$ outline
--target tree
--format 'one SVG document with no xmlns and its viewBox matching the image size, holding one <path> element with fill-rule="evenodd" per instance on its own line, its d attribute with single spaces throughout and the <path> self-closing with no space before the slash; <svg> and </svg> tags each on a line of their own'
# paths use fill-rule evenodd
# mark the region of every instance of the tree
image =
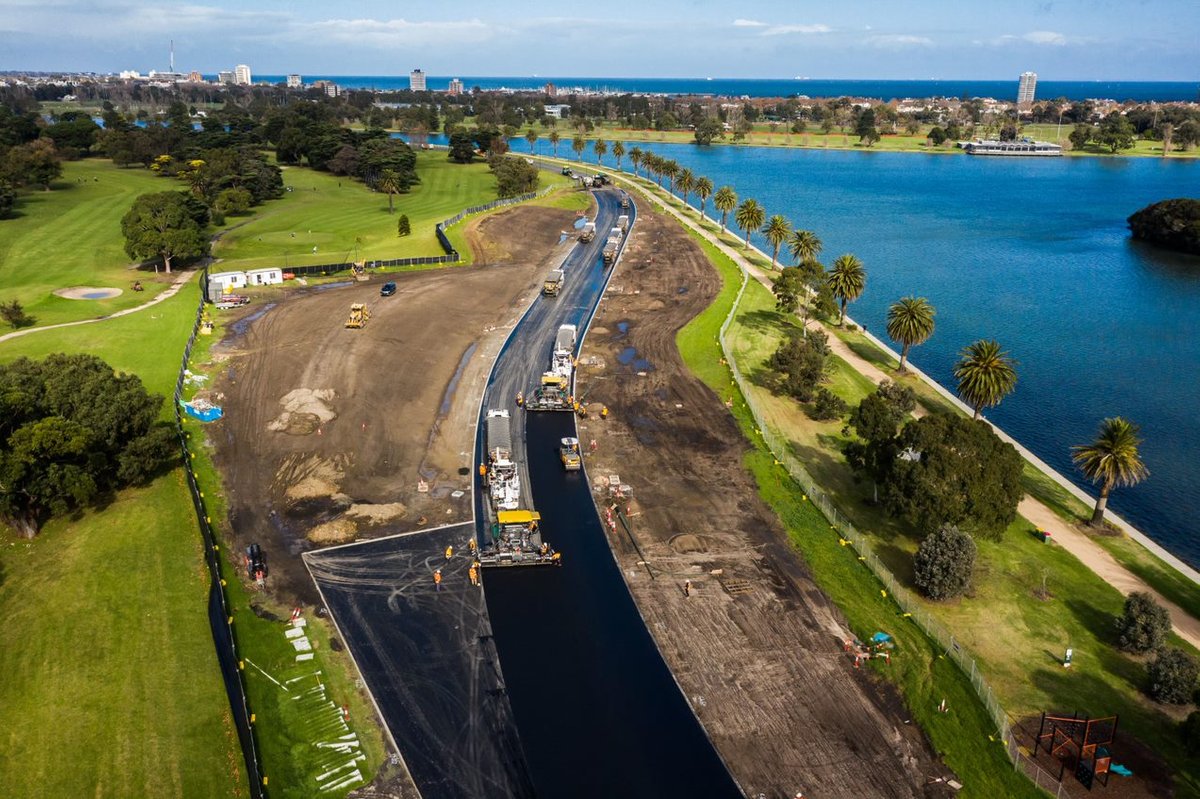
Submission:
<svg viewBox="0 0 1200 799">
<path fill-rule="evenodd" d="M 953 372 L 954 376 L 958 381 L 958 393 L 974 410 L 974 419 L 979 419 L 982 408 L 998 405 L 1004 397 L 1013 391 L 1017 382 L 1016 362 L 1000 349 L 999 343 L 994 340 L 980 340 L 970 345 L 963 350 Z"/>
<path fill-rule="evenodd" d="M 682 168 L 676 179 L 676 185 L 680 192 L 681 198 L 686 207 L 688 201 L 688 197 L 695 185 L 695 177 L 693 172 L 687 168 Z"/>
<path fill-rule="evenodd" d="M 840 311 L 839 326 L 844 325 L 847 304 L 859 298 L 865 289 L 865 270 L 860 260 L 852 254 L 844 254 L 835 260 L 827 278 L 827 283 L 833 295 L 840 303 Z"/>
<path fill-rule="evenodd" d="M 668 189 L 668 193 L 674 193 L 676 181 L 680 173 L 680 168 L 677 162 L 667 159 L 657 162 L 657 171 L 663 177 L 667 178 L 669 182 Z"/>
<path fill-rule="evenodd" d="M 705 214 L 705 208 L 706 202 L 712 195 L 714 188 L 712 181 L 703 175 L 695 179 L 694 189 L 699 200 L 699 208 L 702 218 Z"/>
<path fill-rule="evenodd" d="M 539 173 L 538 169 L 524 159 L 510 156 L 492 158 L 489 162 L 491 170 L 496 177 L 498 195 L 502 198 L 514 197 L 534 191 L 538 186 Z"/>
<path fill-rule="evenodd" d="M 9 302 L 0 302 L 0 318 L 4 319 L 12 328 L 16 329 L 31 326 L 36 322 L 35 318 L 28 314 L 18 300 L 14 299 Z"/>
<path fill-rule="evenodd" d="M 449 151 L 448 156 L 451 161 L 462 164 L 470 163 L 474 160 L 475 150 L 475 143 L 469 132 L 461 126 L 455 126 L 449 134 Z"/>
<path fill-rule="evenodd" d="M 1122 650 L 1136 654 L 1140 654 L 1161 648 L 1165 643 L 1172 626 L 1171 618 L 1167 610 L 1156 602 L 1152 596 L 1145 592 L 1133 592 L 1125 600 L 1123 615 L 1116 619 L 1119 646 Z"/>
<path fill-rule="evenodd" d="M 880 502 L 886 512 L 926 532 L 932 532 L 944 524 L 954 524 L 986 537 L 997 539 L 1015 519 L 1017 506 L 1022 496 L 1021 478 L 1023 463 L 1020 455 L 1012 445 L 1000 440 L 990 426 L 985 423 L 946 413 L 935 413 L 907 422 L 879 460 L 877 478 Z"/>
<path fill-rule="evenodd" d="M 1185 748 L 1190 755 L 1195 756 L 1200 754 L 1200 710 L 1191 712 L 1180 726 L 1180 732 L 1183 739 Z"/>
<path fill-rule="evenodd" d="M 1194 255 L 1200 255 L 1200 199 L 1179 198 L 1156 202 L 1132 214 L 1127 221 L 1133 238 Z"/>
<path fill-rule="evenodd" d="M 1075 125 L 1068 137 L 1073 150 L 1082 150 L 1093 136 L 1094 130 L 1090 124 L 1080 123 Z"/>
<path fill-rule="evenodd" d="M 1132 148 L 1134 144 L 1135 132 L 1132 124 L 1125 115 L 1117 111 L 1113 111 L 1104 118 L 1099 125 L 1093 137 L 1094 141 L 1109 148 L 1114 154 L 1120 150 Z"/>
<path fill-rule="evenodd" d="M 533 153 L 539 137 L 538 133 L 535 129 L 531 128 L 526 133 L 524 137 L 530 147 L 531 154 Z"/>
<path fill-rule="evenodd" d="M 953 525 L 946 524 L 924 538 L 913 558 L 914 583 L 928 598 L 939 601 L 964 595 L 969 588 L 977 551 L 973 538 Z"/>
<path fill-rule="evenodd" d="M 844 434 L 854 431 L 860 440 L 849 441 L 844 447 L 844 453 L 851 468 L 857 475 L 871 477 L 874 487 L 874 499 L 878 502 L 878 479 L 886 470 L 888 459 L 895 457 L 892 444 L 900 426 L 917 405 L 913 389 L 884 380 L 875 391 L 863 398 L 850 416 Z"/>
<path fill-rule="evenodd" d="M 375 188 L 379 191 L 385 192 L 388 197 L 388 210 L 389 214 L 394 213 L 394 205 L 393 201 L 394 195 L 401 191 L 401 185 L 399 176 L 393 169 L 383 169 L 376 181 Z"/>
<path fill-rule="evenodd" d="M 604 156 L 608 151 L 608 144 L 602 139 L 597 139 L 593 144 L 593 150 L 597 159 L 597 164 L 601 163 Z"/>
<path fill-rule="evenodd" d="M 1100 493 L 1090 523 L 1099 526 L 1103 520 L 1109 494 L 1114 487 L 1135 485 L 1149 476 L 1149 471 L 1140 457 L 1139 448 L 1141 441 L 1138 437 L 1139 429 L 1137 425 L 1121 417 L 1104 419 L 1094 443 L 1072 447 L 1072 460 L 1088 480 L 1101 485 Z"/>
<path fill-rule="evenodd" d="M 557 158 L 557 153 L 558 145 L 561 139 L 560 135 L 556 130 L 552 130 L 549 134 L 548 137 L 553 149 L 554 157 Z"/>
<path fill-rule="evenodd" d="M 938 126 L 934 126 L 929 132 L 927 137 L 932 145 L 936 146 L 940 146 L 949 138 L 944 130 Z"/>
<path fill-rule="evenodd" d="M 763 225 L 766 215 L 765 209 L 754 198 L 747 198 L 738 206 L 735 216 L 735 221 L 745 234 L 745 247 L 750 247 L 750 234 L 759 230 Z"/>
<path fill-rule="evenodd" d="M 0 516 L 26 537 L 32 537 L 48 518 L 85 507 L 113 490 L 147 480 L 174 456 L 175 438 L 170 426 L 158 421 L 162 398 L 148 394 L 137 376 L 118 374 L 96 356 L 55 354 L 40 362 L 22 358 L 0 367 Z"/>
<path fill-rule="evenodd" d="M 876 116 L 873 109 L 868 108 L 859 113 L 855 131 L 858 136 L 860 141 L 869 147 L 880 139 L 880 135 L 876 127 Z"/>
<path fill-rule="evenodd" d="M 824 387 L 818 387 L 814 394 L 812 406 L 808 414 L 816 421 L 830 421 L 838 419 L 844 416 L 848 409 L 848 404 L 834 393 Z"/>
<path fill-rule="evenodd" d="M 806 288 L 800 270 L 793 268 L 784 268 L 772 283 L 772 291 L 776 298 L 776 307 L 779 311 L 790 314 L 795 313 L 799 306 L 800 299 Z"/>
<path fill-rule="evenodd" d="M 738 198 L 732 187 L 728 186 L 722 186 L 716 192 L 714 196 L 714 205 L 721 213 L 721 232 L 725 233 L 727 225 L 727 219 L 729 212 L 733 210 L 737 204 Z"/>
<path fill-rule="evenodd" d="M 581 136 L 575 136 L 572 140 L 571 145 L 572 149 L 576 156 L 578 161 L 582 161 L 582 154 L 586 146 L 586 140 Z"/>
<path fill-rule="evenodd" d="M 50 191 L 50 183 L 62 175 L 62 163 L 53 141 L 46 139 L 38 139 L 11 148 L 7 151 L 0 166 L 0 178 L 16 186 L 40 185 L 46 191 Z"/>
<path fill-rule="evenodd" d="M 621 162 L 623 157 L 626 153 L 626 149 L 624 143 L 620 141 L 614 141 L 611 150 L 616 162 L 616 168 L 619 172 L 621 169 Z"/>
<path fill-rule="evenodd" d="M 772 247 L 772 269 L 776 267 L 780 249 L 791 233 L 791 225 L 783 215 L 772 215 L 763 230 L 763 234 Z"/>
<path fill-rule="evenodd" d="M 705 146 L 710 145 L 715 139 L 723 137 L 724 133 L 723 127 L 720 121 L 713 117 L 707 117 L 695 126 L 694 135 L 695 144 Z"/>
<path fill-rule="evenodd" d="M 823 244 L 813 231 L 797 229 L 791 234 L 788 244 L 790 252 L 798 265 L 815 263 L 822 250 Z"/>
<path fill-rule="evenodd" d="M 897 343 L 902 345 L 901 357 L 897 371 L 903 374 L 908 354 L 912 346 L 919 345 L 928 340 L 934 332 L 936 310 L 925 298 L 908 296 L 901 299 L 889 307 L 886 328 L 888 336 Z"/>
<path fill-rule="evenodd" d="M 401 214 L 398 220 L 397 228 L 398 236 L 403 237 L 411 235 L 411 224 L 407 214 Z"/>
<path fill-rule="evenodd" d="M 828 341 L 823 332 L 817 331 L 806 337 L 792 336 L 782 343 L 768 361 L 768 368 L 775 372 L 779 390 L 804 403 L 813 399 L 818 386 L 825 380 L 828 371 L 827 358 L 829 352 Z"/>
<path fill-rule="evenodd" d="M 645 154 L 639 147 L 635 146 L 629 150 L 629 155 L 635 176 L 637 176 Z"/>
<path fill-rule="evenodd" d="M 342 146 L 328 162 L 326 166 L 329 172 L 335 175 L 348 176 L 358 175 L 359 169 L 359 157 L 357 148 L 348 144 Z"/>
<path fill-rule="evenodd" d="M 12 213 L 15 206 L 16 198 L 16 192 L 12 184 L 6 180 L 0 178 L 0 219 L 8 218 Z"/>
<path fill-rule="evenodd" d="M 1161 703 L 1182 705 L 1191 701 L 1200 672 L 1200 666 L 1194 658 L 1182 649 L 1170 647 L 1159 650 L 1156 657 L 1148 664 L 1149 693 L 1152 698 Z"/>
<path fill-rule="evenodd" d="M 122 219 L 122 231 L 125 238 L 125 251 L 132 258 L 144 260 L 160 256 L 167 274 L 171 272 L 171 263 L 174 258 L 191 258 L 208 254 L 209 242 L 202 225 L 187 201 L 190 194 L 169 191 L 140 195 Z"/>
</svg>

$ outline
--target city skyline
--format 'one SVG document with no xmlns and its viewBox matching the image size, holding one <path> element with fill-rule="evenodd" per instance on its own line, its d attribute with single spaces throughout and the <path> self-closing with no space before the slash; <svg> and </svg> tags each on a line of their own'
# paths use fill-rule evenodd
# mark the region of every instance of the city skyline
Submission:
<svg viewBox="0 0 1200 799">
<path fill-rule="evenodd" d="M 544 7 L 518 1 L 502 10 L 475 0 L 456 0 L 432 10 L 397 17 L 394 7 L 378 0 L 356 4 L 335 19 L 324 4 L 301 0 L 288 8 L 252 9 L 224 0 L 172 8 L 115 0 L 63 0 L 50 4 L 21 0 L 0 0 L 0 69 L 110 72 L 166 70 L 173 38 L 177 69 L 211 74 L 232 64 L 250 62 L 262 74 L 405 75 L 419 62 L 428 75 L 565 75 L 617 77 L 793 77 L 865 79 L 1009 79 L 1027 70 L 1062 80 L 1191 80 L 1200 74 L 1200 14 L 1189 0 L 1145 0 L 1136 14 L 1108 0 L 1062 0 L 973 8 L 969 15 L 953 14 L 949 0 L 935 0 L 910 7 L 832 8 L 816 3 L 753 2 L 734 8 L 706 1 L 666 0 L 631 17 L 571 19 L 547 15 Z M 663 48 L 662 43 L 682 40 L 690 46 Z"/>
</svg>

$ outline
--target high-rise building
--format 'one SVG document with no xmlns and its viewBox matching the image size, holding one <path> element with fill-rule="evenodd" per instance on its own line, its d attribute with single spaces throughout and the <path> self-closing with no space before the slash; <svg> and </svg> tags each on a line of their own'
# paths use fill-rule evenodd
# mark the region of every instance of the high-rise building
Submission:
<svg viewBox="0 0 1200 799">
<path fill-rule="evenodd" d="M 464 92 L 464 84 L 459 78 L 454 78 L 449 81 L 448 94 L 453 95 L 462 95 Z"/>
<path fill-rule="evenodd" d="M 1037 73 L 1030 71 L 1020 74 L 1017 99 L 1017 104 L 1019 108 L 1028 108 L 1032 106 L 1035 98 L 1037 79 Z"/>
<path fill-rule="evenodd" d="M 218 83 L 227 85 L 234 83 L 234 73 L 231 71 L 218 71 Z"/>
<path fill-rule="evenodd" d="M 420 68 L 412 70 L 410 74 L 410 91 L 426 91 L 426 75 Z"/>
<path fill-rule="evenodd" d="M 318 80 L 313 82 L 312 87 L 322 90 L 328 97 L 337 97 L 340 95 L 341 91 L 340 87 L 334 82 L 327 80 Z"/>
<path fill-rule="evenodd" d="M 544 93 L 549 97 L 553 98 L 557 96 L 557 88 L 554 83 L 550 82 L 546 82 L 544 89 Z"/>
<path fill-rule="evenodd" d="M 241 85 L 252 85 L 252 80 L 251 71 L 248 65 L 241 64 L 236 66 L 234 72 L 234 83 Z"/>
<path fill-rule="evenodd" d="M 301 76 L 297 74 L 289 74 L 286 78 L 286 82 L 287 88 L 292 88 L 294 89 L 303 87 L 303 82 Z"/>
</svg>

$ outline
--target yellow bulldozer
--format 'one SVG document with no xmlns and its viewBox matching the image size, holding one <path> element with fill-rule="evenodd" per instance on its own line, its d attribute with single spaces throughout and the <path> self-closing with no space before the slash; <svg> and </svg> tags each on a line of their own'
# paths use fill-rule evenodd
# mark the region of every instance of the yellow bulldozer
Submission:
<svg viewBox="0 0 1200 799">
<path fill-rule="evenodd" d="M 364 327 L 370 316 L 369 310 L 364 303 L 354 303 L 351 307 L 348 319 L 345 324 L 346 328 L 358 329 Z"/>
</svg>

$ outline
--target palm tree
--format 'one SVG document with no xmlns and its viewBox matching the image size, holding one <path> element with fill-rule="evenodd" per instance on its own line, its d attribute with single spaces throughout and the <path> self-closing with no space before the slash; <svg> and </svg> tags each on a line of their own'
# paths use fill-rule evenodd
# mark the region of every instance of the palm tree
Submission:
<svg viewBox="0 0 1200 799">
<path fill-rule="evenodd" d="M 397 193 L 401 190 L 400 179 L 398 173 L 391 169 L 383 169 L 376 181 L 376 189 L 387 193 L 389 202 L 389 214 L 394 213 L 393 200 L 393 195 Z"/>
<path fill-rule="evenodd" d="M 816 262 L 823 248 L 822 242 L 814 232 L 809 230 L 797 229 L 791 235 L 788 244 L 790 252 L 798 265 Z"/>
<path fill-rule="evenodd" d="M 616 161 L 616 167 L 619 172 L 621 169 L 621 161 L 626 152 L 626 150 L 623 142 L 619 141 L 615 141 L 612 146 L 612 153 Z"/>
<path fill-rule="evenodd" d="M 539 137 L 537 132 L 531 127 L 527 132 L 524 137 L 529 144 L 531 149 L 531 154 L 533 153 L 536 144 Z"/>
<path fill-rule="evenodd" d="M 982 408 L 998 405 L 1003 398 L 1014 390 L 1017 380 L 1014 361 L 1006 353 L 1001 351 L 999 343 L 994 340 L 980 340 L 964 349 L 953 373 L 959 382 L 958 393 L 974 410 L 974 418 L 978 420 Z"/>
<path fill-rule="evenodd" d="M 639 147 L 635 146 L 629 150 L 629 155 L 635 176 L 637 176 L 639 168 L 643 162 L 644 154 L 642 150 Z"/>
<path fill-rule="evenodd" d="M 773 246 L 772 263 L 772 270 L 776 267 L 779 252 L 782 245 L 791 232 L 791 226 L 787 219 L 781 215 L 776 214 L 769 219 L 763 231 L 765 238 Z"/>
<path fill-rule="evenodd" d="M 734 209 L 737 204 L 738 198 L 732 187 L 728 186 L 722 186 L 716 192 L 714 196 L 714 205 L 717 210 L 721 211 L 721 232 L 725 233 L 728 214 Z"/>
<path fill-rule="evenodd" d="M 1072 459 L 1081 472 L 1092 482 L 1101 484 L 1100 494 L 1090 521 L 1091 525 L 1098 525 L 1103 521 L 1108 497 L 1113 487 L 1135 485 L 1149 476 L 1149 471 L 1141 459 L 1138 450 L 1141 441 L 1138 437 L 1139 426 L 1121 417 L 1105 419 L 1093 444 L 1072 447 Z"/>
<path fill-rule="evenodd" d="M 901 357 L 897 371 L 903 373 L 910 348 L 923 343 L 931 337 L 935 326 L 934 318 L 936 311 L 926 298 L 908 296 L 891 305 L 888 311 L 886 328 L 888 336 L 894 341 L 902 345 Z"/>
<path fill-rule="evenodd" d="M 695 175 L 689 168 L 682 168 L 679 173 L 676 179 L 676 185 L 679 190 L 685 206 L 688 204 L 688 196 L 693 189 L 695 184 Z"/>
<path fill-rule="evenodd" d="M 548 138 L 552 146 L 555 158 L 557 158 L 557 150 L 560 139 L 560 134 L 556 130 L 552 130 L 549 134 Z"/>
<path fill-rule="evenodd" d="M 572 138 L 571 146 L 577 157 L 577 160 L 582 161 L 582 154 L 586 146 L 586 142 L 582 136 L 576 136 Z"/>
<path fill-rule="evenodd" d="M 680 168 L 677 162 L 667 159 L 663 159 L 659 167 L 659 170 L 662 177 L 666 177 L 669 181 L 668 192 L 673 194 L 675 190 L 675 183 L 680 172 Z"/>
<path fill-rule="evenodd" d="M 745 233 L 745 247 L 750 247 L 750 236 L 752 232 L 757 231 L 762 227 L 766 217 L 766 211 L 754 198 L 748 198 L 739 205 L 735 214 L 735 222 Z"/>
<path fill-rule="evenodd" d="M 865 285 L 865 271 L 861 262 L 857 257 L 851 254 L 844 254 L 835 260 L 827 278 L 827 283 L 835 298 L 840 299 L 841 309 L 839 325 L 844 324 L 847 303 L 855 300 L 862 295 Z"/>
<path fill-rule="evenodd" d="M 702 219 L 705 214 L 705 205 L 708 198 L 712 196 L 714 188 L 712 181 L 704 176 L 700 176 L 695 181 L 694 189 L 700 201 L 700 211 Z"/>
<path fill-rule="evenodd" d="M 597 139 L 592 146 L 597 159 L 597 163 L 600 164 L 604 155 L 608 152 L 608 144 L 602 139 Z"/>
</svg>

